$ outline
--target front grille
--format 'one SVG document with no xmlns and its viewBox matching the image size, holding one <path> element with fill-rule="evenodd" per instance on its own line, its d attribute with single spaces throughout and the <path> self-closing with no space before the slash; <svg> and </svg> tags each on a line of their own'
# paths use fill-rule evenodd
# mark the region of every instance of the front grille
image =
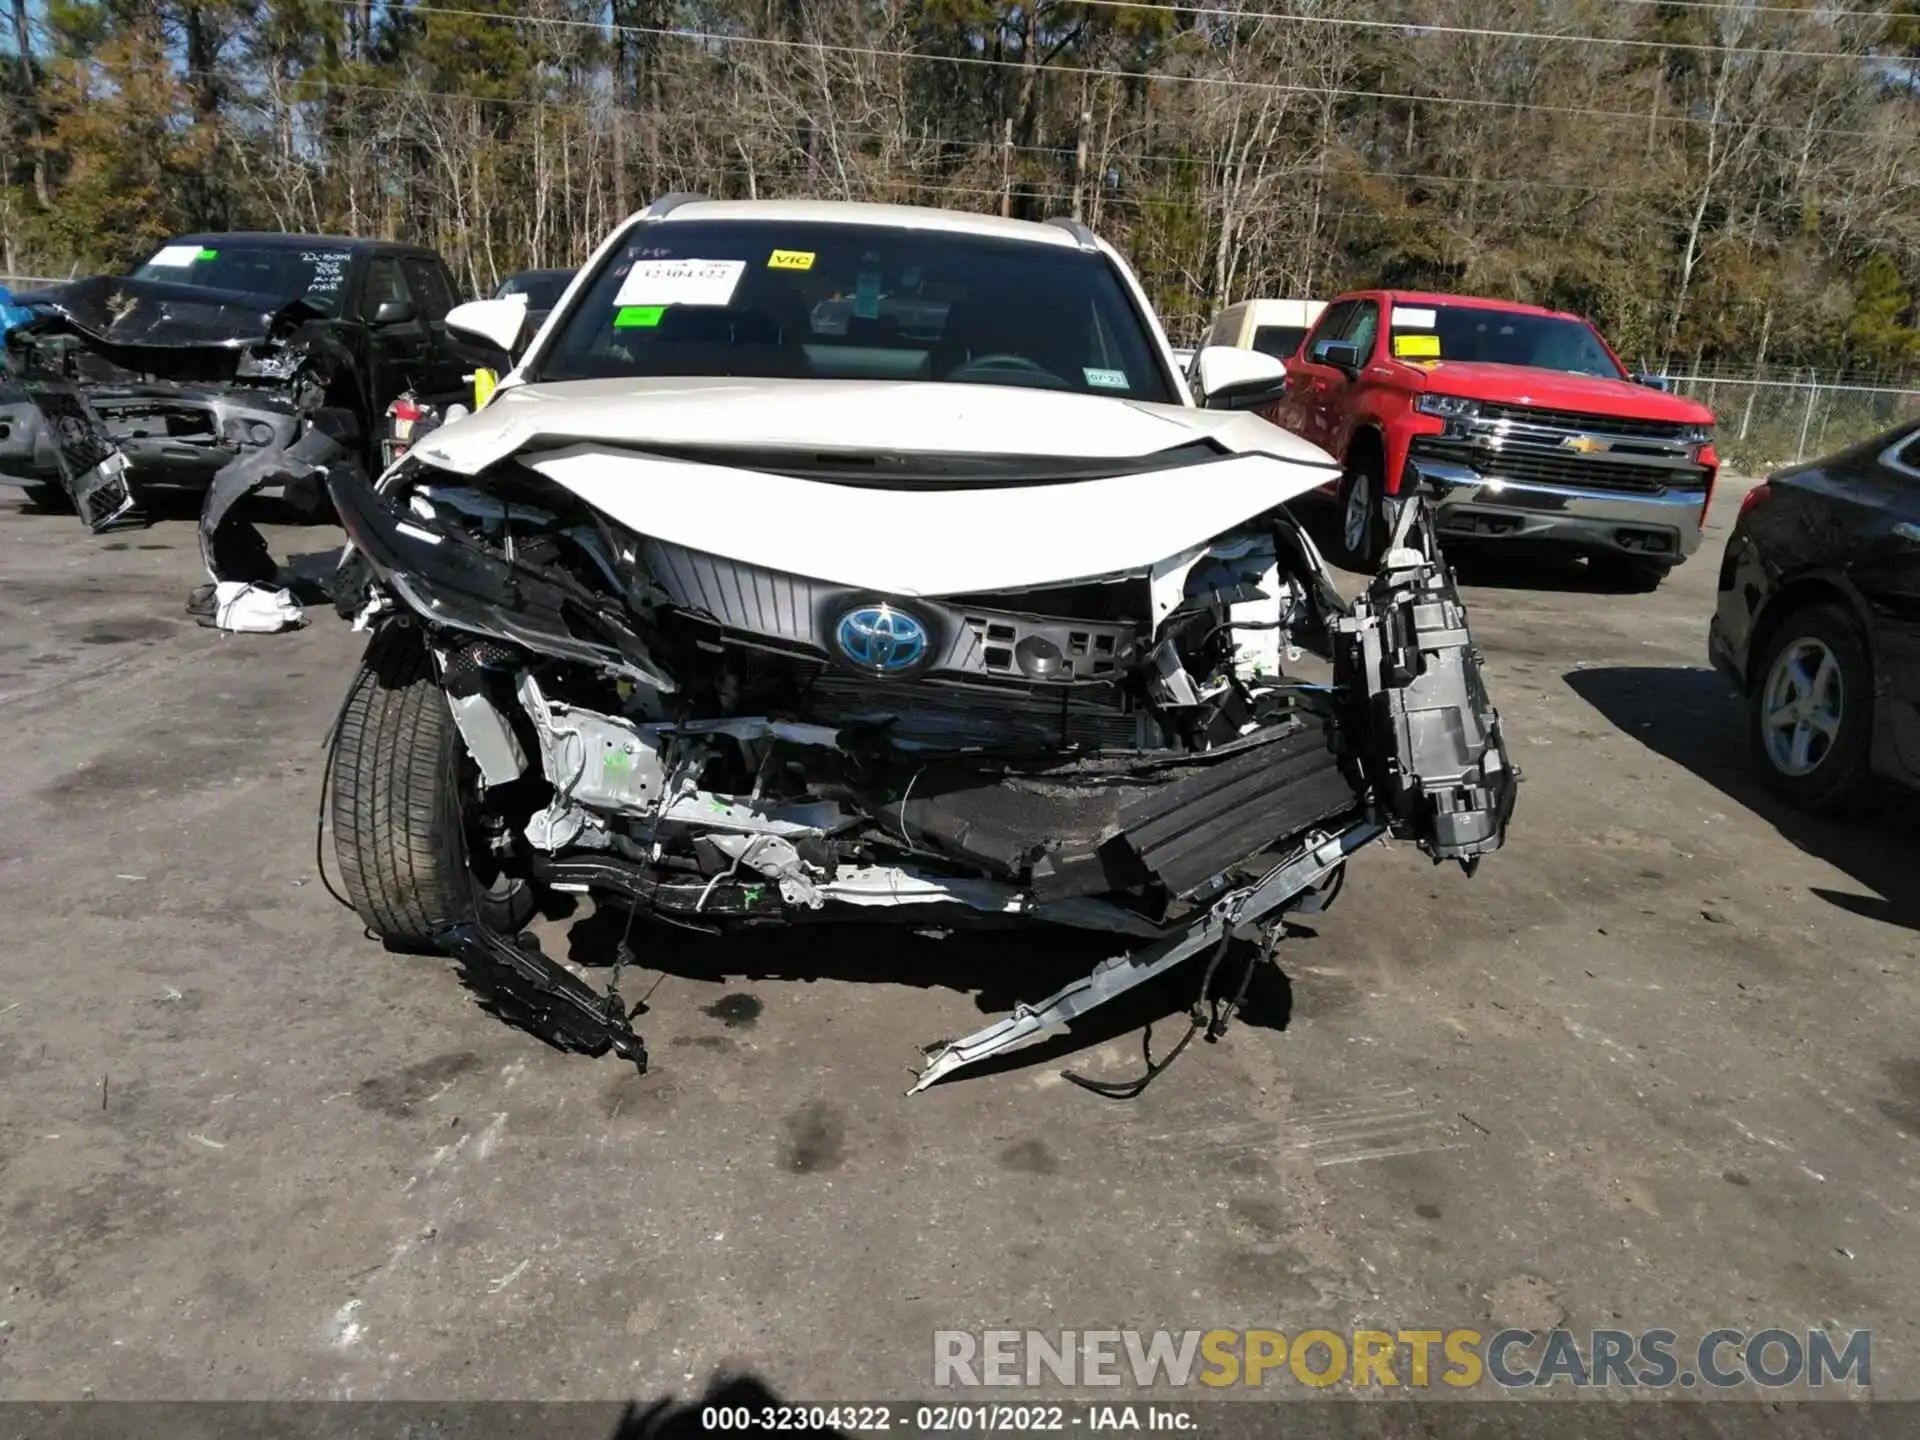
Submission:
<svg viewBox="0 0 1920 1440">
<path fill-rule="evenodd" d="M 1671 490 L 1705 490 L 1708 469 L 1695 465 L 1674 467 L 1517 448 L 1496 449 L 1438 437 L 1417 437 L 1411 447 L 1411 455 L 1470 467 L 1487 476 L 1523 483 L 1536 483 L 1652 495 Z"/>
<path fill-rule="evenodd" d="M 210 442 L 216 439 L 211 412 L 203 406 L 145 399 L 114 400 L 95 397 L 93 407 L 116 439 L 163 438 Z"/>
<path fill-rule="evenodd" d="M 1545 427 L 1583 431 L 1591 433 L 1676 441 L 1681 439 L 1692 426 L 1680 423 L 1591 414 L 1496 402 L 1479 402 L 1478 414 L 1488 420 L 1504 420 Z"/>
<path fill-rule="evenodd" d="M 1115 679 L 1132 657 L 1138 627 L 1126 619 L 1080 618 L 1078 609 L 1067 609 L 1061 619 L 1005 608 L 1032 597 L 1015 591 L 1003 596 L 970 596 L 964 600 L 906 598 L 896 603 L 929 624 L 941 645 L 933 669 L 1020 678 L 1022 645 L 1039 643 L 1055 650 L 1053 684 Z M 869 592 L 772 570 L 650 539 L 643 543 L 643 567 L 679 605 L 709 615 L 745 643 L 774 639 L 786 647 L 825 651 L 836 619 L 850 607 L 866 601 Z M 1119 588 L 1090 586 L 1048 593 L 1044 598 L 1075 602 L 1092 609 L 1091 602 L 1113 603 L 1104 592 Z"/>
</svg>

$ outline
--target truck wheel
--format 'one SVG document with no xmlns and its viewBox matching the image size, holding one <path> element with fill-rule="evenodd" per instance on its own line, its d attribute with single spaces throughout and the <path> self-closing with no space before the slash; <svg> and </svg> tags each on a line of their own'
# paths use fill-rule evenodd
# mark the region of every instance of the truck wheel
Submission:
<svg viewBox="0 0 1920 1440">
<path fill-rule="evenodd" d="M 1859 797 L 1868 776 L 1873 700 L 1871 665 L 1863 642 L 1851 616 L 1834 604 L 1807 604 L 1773 624 L 1755 659 L 1749 704 L 1749 741 L 1761 777 L 1769 790 L 1799 807 L 1817 810 L 1842 808 Z"/>
<path fill-rule="evenodd" d="M 1673 568 L 1664 562 L 1611 552 L 1593 554 L 1588 560 L 1589 572 L 1595 580 L 1609 590 L 1622 593 L 1651 593 L 1657 589 Z"/>
<path fill-rule="evenodd" d="M 1369 574 L 1376 569 L 1383 555 L 1387 537 L 1383 502 L 1384 484 L 1379 461 L 1369 453 L 1351 462 L 1339 486 L 1336 504 L 1338 532 L 1335 538 L 1335 559 L 1345 568 Z"/>
<path fill-rule="evenodd" d="M 337 859 L 349 899 L 364 923 L 393 949 L 430 950 L 437 930 L 476 918 L 501 933 L 514 934 L 531 918 L 537 896 L 528 881 L 504 875 L 475 856 L 468 825 L 473 816 L 475 768 L 460 739 L 419 630 L 390 624 L 372 637 L 339 722 L 331 758 L 331 802 Z"/>
</svg>

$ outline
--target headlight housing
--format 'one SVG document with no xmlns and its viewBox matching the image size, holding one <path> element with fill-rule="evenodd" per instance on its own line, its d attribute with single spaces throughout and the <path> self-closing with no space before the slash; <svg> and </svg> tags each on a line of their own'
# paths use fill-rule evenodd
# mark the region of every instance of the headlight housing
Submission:
<svg viewBox="0 0 1920 1440">
<path fill-rule="evenodd" d="M 1467 397 L 1425 392 L 1416 396 L 1414 406 L 1417 412 L 1449 419 L 1467 418 L 1478 412 L 1478 402 Z"/>
<path fill-rule="evenodd" d="M 1713 426 L 1709 424 L 1687 426 L 1682 429 L 1678 437 L 1683 443 L 1696 444 L 1705 444 L 1713 439 Z"/>
</svg>

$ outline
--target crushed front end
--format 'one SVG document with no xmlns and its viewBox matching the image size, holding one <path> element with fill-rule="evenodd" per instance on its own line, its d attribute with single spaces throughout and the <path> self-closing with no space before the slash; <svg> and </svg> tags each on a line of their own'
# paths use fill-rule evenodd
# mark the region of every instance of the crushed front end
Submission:
<svg viewBox="0 0 1920 1440">
<path fill-rule="evenodd" d="M 253 456 L 285 450 L 302 438 L 329 393 L 340 356 L 308 305 L 117 277 L 90 277 L 40 295 L 24 296 L 34 318 L 8 333 L 0 395 L 0 474 L 27 484 L 61 490 L 89 528 L 99 531 L 137 520 L 143 487 L 205 489 L 229 465 Z"/>
<path fill-rule="evenodd" d="M 523 1004 L 507 1007 L 560 1044 L 643 1055 L 615 996 L 601 999 L 518 931 L 539 888 L 581 892 L 646 915 L 699 928 L 785 924 L 887 910 L 908 924 L 1047 923 L 1112 933 L 1122 953 L 1074 986 L 974 1036 L 933 1048 L 917 1089 L 1011 1047 L 1199 953 L 1237 942 L 1269 951 L 1285 910 L 1329 893 L 1352 852 L 1388 834 L 1470 867 L 1502 843 L 1515 785 L 1456 592 L 1418 507 L 1407 509 L 1390 562 L 1355 604 L 1342 601 L 1308 536 L 1277 506 L 1151 564 L 935 594 L 808 575 L 806 536 L 796 533 L 787 569 L 636 531 L 551 476 L 539 455 L 516 455 L 466 475 L 436 468 L 416 452 L 372 485 L 347 466 L 328 474 L 362 584 L 342 605 L 375 634 L 370 653 L 393 693 L 432 684 L 446 720 L 415 721 L 409 735 L 448 734 L 446 791 L 370 794 L 392 706 L 351 698 L 332 761 L 335 840 L 355 909 L 389 943 L 441 946 Z M 463 847 L 464 898 L 439 867 L 407 881 L 411 837 L 382 837 L 379 816 L 413 804 L 457 808 L 461 823 L 434 832 Z M 885 505 L 885 492 L 795 478 L 848 517 Z M 1096 525 L 1109 480 L 1072 481 Z"/>
</svg>

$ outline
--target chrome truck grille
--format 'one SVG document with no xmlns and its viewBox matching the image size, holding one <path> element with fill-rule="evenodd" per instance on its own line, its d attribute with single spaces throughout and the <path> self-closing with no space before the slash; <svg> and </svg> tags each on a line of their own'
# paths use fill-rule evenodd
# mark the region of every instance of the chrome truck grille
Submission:
<svg viewBox="0 0 1920 1440">
<path fill-rule="evenodd" d="M 1710 470 L 1698 460 L 1699 443 L 1687 437 L 1688 427 L 1670 423 L 1590 415 L 1505 404 L 1482 404 L 1473 416 L 1450 422 L 1444 434 L 1415 437 L 1410 446 L 1410 458 L 1467 467 L 1487 478 L 1642 495 L 1705 490 Z"/>
<path fill-rule="evenodd" d="M 1708 471 L 1697 464 L 1649 463 L 1623 459 L 1602 459 L 1556 449 L 1537 449 L 1531 445 L 1483 446 L 1471 441 L 1424 435 L 1413 440 L 1409 453 L 1416 459 L 1426 458 L 1470 467 L 1486 475 L 1528 483 L 1541 483 L 1653 495 L 1672 490 L 1704 490 Z"/>
<path fill-rule="evenodd" d="M 1486 419 L 1596 434 L 1680 442 L 1689 427 L 1680 423 L 1598 415 L 1497 402 L 1481 402 L 1478 408 L 1480 415 Z"/>
</svg>

